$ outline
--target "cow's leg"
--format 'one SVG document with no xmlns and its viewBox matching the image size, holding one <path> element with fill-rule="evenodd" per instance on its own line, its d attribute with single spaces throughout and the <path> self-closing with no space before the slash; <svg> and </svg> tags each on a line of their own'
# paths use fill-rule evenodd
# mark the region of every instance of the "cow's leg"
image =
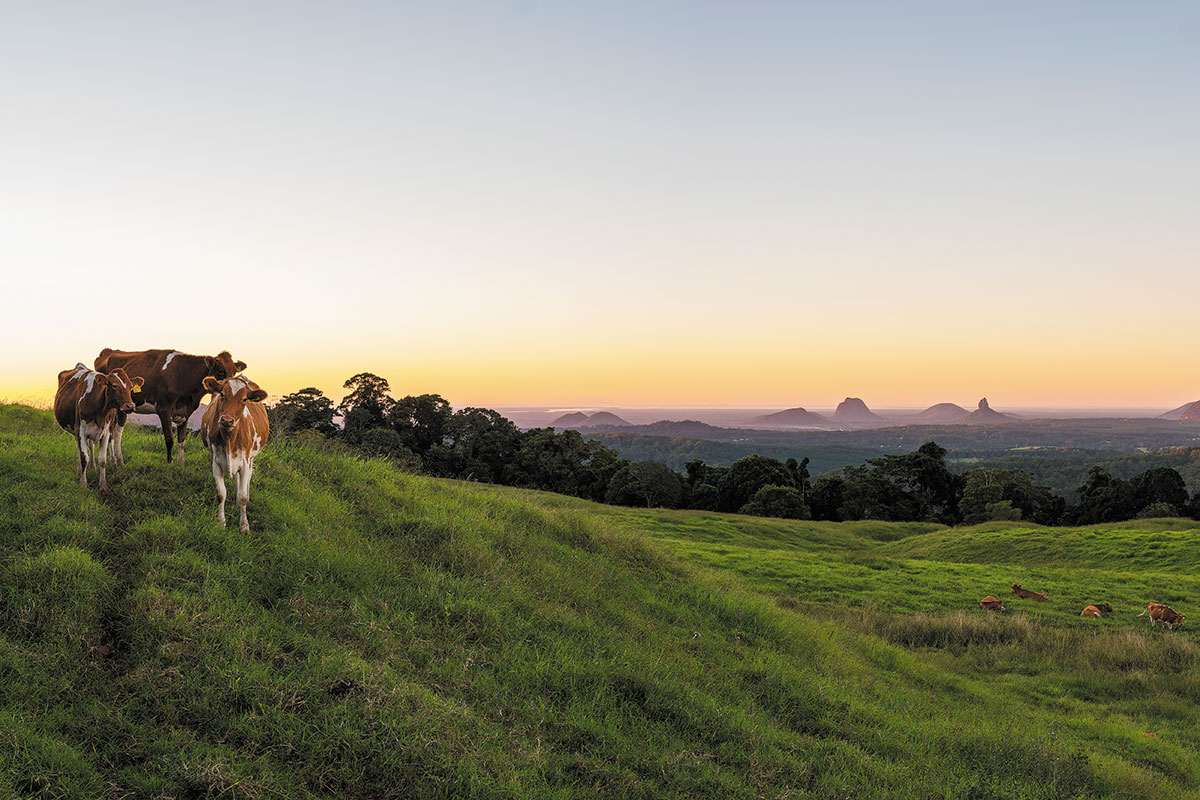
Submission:
<svg viewBox="0 0 1200 800">
<path fill-rule="evenodd" d="M 85 436 L 85 441 L 87 452 L 88 462 L 89 464 L 96 459 L 95 446 L 95 440 L 89 436 Z M 87 468 L 85 468 L 83 484 L 86 488 L 87 485 Z"/>
<path fill-rule="evenodd" d="M 97 457 L 99 472 L 99 487 L 101 492 L 107 492 L 108 488 L 106 477 L 106 470 L 111 431 L 111 426 L 105 426 L 101 432 L 96 448 Z"/>
<path fill-rule="evenodd" d="M 173 450 L 172 423 L 169 410 L 166 408 L 160 408 L 158 414 L 166 446 L 167 459 L 167 463 L 170 464 L 172 460 Z"/>
<path fill-rule="evenodd" d="M 237 501 L 240 513 L 239 528 L 244 533 L 248 533 L 250 529 L 247 516 L 248 492 L 253 470 L 252 463 L 247 459 L 243 463 L 237 475 Z"/>
<path fill-rule="evenodd" d="M 89 462 L 88 451 L 86 436 L 83 425 L 81 423 L 77 430 L 76 439 L 78 451 L 78 465 L 77 476 L 82 487 L 87 489 L 87 467 Z"/>
<path fill-rule="evenodd" d="M 188 431 L 187 424 L 187 419 L 185 416 L 182 421 L 176 423 L 176 437 L 178 449 L 177 462 L 180 466 L 184 464 L 184 449 Z"/>
<path fill-rule="evenodd" d="M 124 425 L 114 421 L 110 439 L 110 454 L 114 466 L 122 466 L 124 463 L 122 441 L 123 431 Z"/>
<path fill-rule="evenodd" d="M 225 508 L 227 493 L 225 482 L 225 477 L 219 464 L 215 453 L 213 453 L 212 462 L 212 471 L 216 487 L 218 503 L 217 514 L 219 523 L 224 527 L 226 523 Z"/>
</svg>

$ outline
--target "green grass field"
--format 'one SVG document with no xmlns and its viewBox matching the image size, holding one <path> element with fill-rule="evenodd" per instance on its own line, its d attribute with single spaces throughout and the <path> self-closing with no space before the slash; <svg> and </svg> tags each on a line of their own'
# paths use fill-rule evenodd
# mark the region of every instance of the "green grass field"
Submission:
<svg viewBox="0 0 1200 800">
<path fill-rule="evenodd" d="M 622 509 L 549 494 L 410 476 L 383 462 L 360 460 L 319 439 L 272 441 L 260 457 L 250 499 L 251 534 L 218 526 L 208 458 L 193 435 L 184 468 L 166 464 L 158 431 L 128 429 L 125 466 L 109 470 L 109 496 L 77 486 L 73 442 L 44 411 L 0 405 L 0 797 L 78 798 L 685 798 L 1196 798 L 1200 791 L 1200 644 L 1190 628 L 1152 631 L 1138 613 L 1152 599 L 1193 615 L 1200 592 L 1200 530 L 1189 520 L 1156 520 L 1079 529 L 1046 529 L 1011 523 L 952 529 L 920 524 L 795 522 L 693 512 Z M 1116 613 L 1100 620 L 1077 617 L 1083 605 L 1106 600 Z M 986 593 L 1003 598 L 1011 611 L 988 616 L 977 604 Z M 1012 582 L 1050 594 L 1043 604 L 1008 594 Z"/>
</svg>

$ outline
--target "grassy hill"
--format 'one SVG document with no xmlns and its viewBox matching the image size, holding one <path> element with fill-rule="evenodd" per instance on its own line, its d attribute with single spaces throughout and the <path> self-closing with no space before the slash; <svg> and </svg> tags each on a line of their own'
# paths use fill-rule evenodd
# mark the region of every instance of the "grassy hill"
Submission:
<svg viewBox="0 0 1200 800">
<path fill-rule="evenodd" d="M 72 441 L 42 410 L 0 405 L 0 796 L 60 798 L 714 797 L 777 798 L 1180 798 L 1200 796 L 1200 646 L 1191 630 L 1151 631 L 1134 615 L 1152 599 L 1191 613 L 1200 591 L 1200 533 L 1191 521 L 1163 520 L 1071 530 L 1004 524 L 958 529 L 916 524 L 790 522 L 704 513 L 621 509 L 555 495 L 410 476 L 382 462 L 358 460 L 319 439 L 271 442 L 261 457 L 251 493 L 249 536 L 217 525 L 208 459 L 193 436 L 185 468 L 166 465 L 157 431 L 128 430 L 126 467 L 111 470 L 109 496 L 77 486 Z M 1076 617 L 1083 603 L 1111 601 L 1117 613 L 1099 621 Z M 1051 594 L 1044 604 L 1004 594 L 1014 581 Z M 976 604 L 988 592 L 1004 598 L 1012 611 L 988 616 Z"/>
</svg>

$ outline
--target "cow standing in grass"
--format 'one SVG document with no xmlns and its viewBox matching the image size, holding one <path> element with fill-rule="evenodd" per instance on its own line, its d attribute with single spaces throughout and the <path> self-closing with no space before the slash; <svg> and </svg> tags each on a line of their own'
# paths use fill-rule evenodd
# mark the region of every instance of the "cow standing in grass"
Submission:
<svg viewBox="0 0 1200 800">
<path fill-rule="evenodd" d="M 130 379 L 122 369 L 118 368 L 107 374 L 90 370 L 81 362 L 73 369 L 60 372 L 54 403 L 55 418 L 60 426 L 75 436 L 78 452 L 78 475 L 81 487 L 87 488 L 87 470 L 94 446 L 99 472 L 99 487 L 102 492 L 109 491 L 106 479 L 107 449 L 119 413 L 130 413 L 134 408 L 131 389 L 140 385 L 140 379 Z"/>
<path fill-rule="evenodd" d="M 105 373 L 120 367 L 132 378 L 141 378 L 145 384 L 136 409 L 137 413 L 155 413 L 159 418 L 165 440 L 168 464 L 172 459 L 174 440 L 178 440 L 178 464 L 183 465 L 188 418 L 195 412 L 206 393 L 203 381 L 208 377 L 224 380 L 247 368 L 245 362 L 235 361 L 227 350 L 216 356 L 200 356 L 185 354 L 175 350 L 156 349 L 141 351 L 123 351 L 104 348 L 95 360 L 94 366 L 97 371 Z M 114 462 L 123 463 L 122 438 L 127 415 L 123 412 L 118 415 L 112 441 Z M 176 433 L 172 437 L 172 424 Z"/>
<path fill-rule="evenodd" d="M 1156 603 L 1150 602 L 1145 611 L 1138 615 L 1139 617 L 1149 615 L 1149 620 L 1152 627 L 1159 624 L 1164 624 L 1173 629 L 1176 624 L 1182 625 L 1185 619 L 1185 615 L 1179 614 L 1165 604 Z"/>
<path fill-rule="evenodd" d="M 247 513 L 248 494 L 255 458 L 267 441 L 269 433 L 269 425 L 267 413 L 262 403 L 268 394 L 246 377 L 238 376 L 223 380 L 207 376 L 203 383 L 205 390 L 214 394 L 215 398 L 208 406 L 203 416 L 200 430 L 202 441 L 210 453 L 218 500 L 218 520 L 225 526 L 226 476 L 233 475 L 236 481 L 236 498 L 240 511 L 240 530 L 249 532 Z"/>
</svg>

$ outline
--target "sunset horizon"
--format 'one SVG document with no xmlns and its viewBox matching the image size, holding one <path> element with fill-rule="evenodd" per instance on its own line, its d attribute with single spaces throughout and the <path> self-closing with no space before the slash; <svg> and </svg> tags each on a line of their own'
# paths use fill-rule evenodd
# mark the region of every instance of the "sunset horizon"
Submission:
<svg viewBox="0 0 1200 800">
<path fill-rule="evenodd" d="M 1186 366 L 1194 348 L 1175 300 L 1198 292 L 1200 104 L 1194 103 L 1197 15 L 1179 7 L 1009 5 L 1002 9 L 868 4 L 869 14 L 843 7 L 608 6 L 478 5 L 472 15 L 365 2 L 352 14 L 314 6 L 289 10 L 286 30 L 265 6 L 208 11 L 148 6 L 129 18 L 82 6 L 66 17 L 24 8 L 4 56 L 13 119 L 0 138 L 12 158 L 0 251 L 13 300 L 0 325 L 14 343 L 0 378 L 0 398 L 47 403 L 58 371 L 94 359 L 101 347 L 235 353 L 274 398 L 312 385 L 337 400 L 347 377 L 366 370 L 389 379 L 394 395 L 438 393 L 457 405 L 826 406 L 852 395 L 882 407 L 993 399 L 998 406 L 1173 407 L 1200 397 Z"/>
</svg>

